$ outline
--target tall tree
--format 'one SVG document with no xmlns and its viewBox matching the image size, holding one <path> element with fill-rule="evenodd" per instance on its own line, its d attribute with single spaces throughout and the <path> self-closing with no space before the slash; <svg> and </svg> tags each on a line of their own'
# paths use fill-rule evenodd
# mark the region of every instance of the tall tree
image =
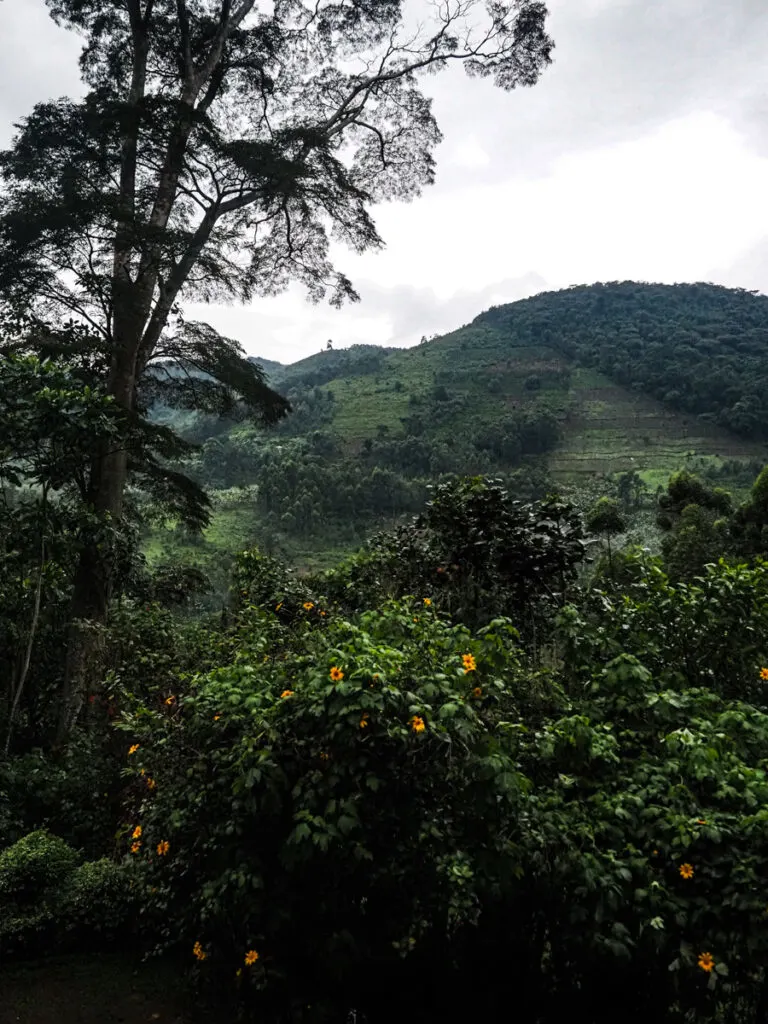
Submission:
<svg viewBox="0 0 768 1024">
<path fill-rule="evenodd" d="M 0 156 L 4 192 L 0 220 L 0 296 L 15 308 L 32 309 L 41 323 L 53 325 L 65 314 L 89 325 L 102 341 L 108 364 L 107 391 L 128 417 L 137 409 L 139 382 L 159 354 L 191 355 L 206 375 L 193 383 L 218 398 L 215 381 L 242 392 L 272 420 L 286 409 L 258 374 L 218 348 L 209 327 L 185 324 L 178 305 L 184 299 L 242 299 L 278 292 L 294 279 L 304 284 L 313 300 L 328 295 L 333 303 L 356 297 L 351 282 L 330 263 L 329 239 L 334 236 L 358 251 L 382 244 L 369 209 L 376 200 L 414 198 L 434 177 L 433 149 L 442 137 L 419 83 L 423 76 L 460 62 L 471 75 L 490 76 L 502 89 L 534 84 L 549 60 L 552 44 L 545 30 L 546 7 L 538 0 L 443 0 L 417 21 L 401 0 L 280 0 L 269 5 L 239 0 L 45 0 L 53 18 L 86 38 L 80 64 L 88 92 L 80 102 L 64 99 L 39 105 L 21 124 L 12 148 Z M 93 543 L 85 547 L 75 586 L 73 614 L 79 619 L 102 619 L 113 583 L 109 562 Z M 129 457 L 119 444 L 98 451 L 91 471 L 91 504 L 97 513 L 120 519 Z M 178 380 L 167 382 L 171 394 L 182 390 Z"/>
</svg>

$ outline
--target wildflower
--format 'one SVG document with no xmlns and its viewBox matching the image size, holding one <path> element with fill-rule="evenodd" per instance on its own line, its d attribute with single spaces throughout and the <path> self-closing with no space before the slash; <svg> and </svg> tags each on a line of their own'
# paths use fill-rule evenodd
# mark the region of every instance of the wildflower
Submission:
<svg viewBox="0 0 768 1024">
<path fill-rule="evenodd" d="M 424 605 L 428 607 L 431 606 L 432 602 L 430 598 L 427 597 L 423 599 L 423 601 Z"/>
<path fill-rule="evenodd" d="M 445 571 L 444 567 L 438 567 L 436 570 L 437 573 L 440 574 L 444 573 Z"/>
<path fill-rule="evenodd" d="M 414 732 L 420 733 L 424 731 L 426 727 L 422 716 L 414 715 L 411 720 L 411 726 Z"/>
<path fill-rule="evenodd" d="M 155 789 L 157 785 L 156 781 L 152 778 L 150 777 L 151 778 L 147 778 L 147 785 L 150 790 L 154 790 Z"/>
<path fill-rule="evenodd" d="M 708 973 L 712 971 L 715 965 L 715 962 L 710 952 L 702 952 L 698 959 L 698 966 L 703 970 Z"/>
<path fill-rule="evenodd" d="M 327 613 L 325 610 L 321 610 L 318 614 L 322 617 L 326 617 Z"/>
<path fill-rule="evenodd" d="M 279 612 L 283 606 L 283 602 L 281 600 L 276 606 L 274 611 Z"/>
<path fill-rule="evenodd" d="M 293 691 L 289 689 L 285 689 L 281 694 L 281 699 L 289 698 L 290 697 L 294 695 L 294 691 Z"/>
<path fill-rule="evenodd" d="M 207 954 L 203 949 L 201 944 L 198 940 L 193 947 L 193 955 L 200 961 L 206 960 Z"/>
<path fill-rule="evenodd" d="M 219 720 L 221 716 L 220 714 L 217 714 L 213 716 L 213 720 L 214 722 Z"/>
<path fill-rule="evenodd" d="M 139 839 L 142 834 L 142 825 L 137 825 L 134 829 L 132 835 L 132 839 Z"/>
<path fill-rule="evenodd" d="M 320 759 L 323 761 L 327 761 L 330 759 L 330 755 L 326 752 L 325 751 L 321 751 L 319 755 Z"/>
<path fill-rule="evenodd" d="M 164 703 L 168 706 L 170 706 L 174 704 L 176 700 L 176 698 L 174 695 L 170 695 L 165 701 Z"/>
<path fill-rule="evenodd" d="M 706 823 L 706 819 L 700 818 L 698 820 L 697 818 L 697 823 L 701 825 L 705 825 Z"/>
<path fill-rule="evenodd" d="M 370 716 L 368 712 L 363 712 L 359 725 L 361 729 L 367 728 L 369 725 L 369 720 Z"/>
<path fill-rule="evenodd" d="M 693 877 L 694 873 L 694 869 L 691 864 L 686 862 L 680 865 L 679 872 L 682 878 L 687 880 Z"/>
<path fill-rule="evenodd" d="M 309 611 L 311 611 L 314 607 L 314 603 L 310 601 L 304 601 L 303 606 L 304 610 Z"/>
<path fill-rule="evenodd" d="M 414 623 L 418 623 L 419 619 L 418 617 L 413 617 L 413 621 Z"/>
<path fill-rule="evenodd" d="M 763 680 L 768 680 L 768 667 L 762 667 L 760 670 L 760 678 Z"/>
<path fill-rule="evenodd" d="M 142 777 L 146 775 L 146 768 L 141 768 L 140 771 L 140 776 L 142 776 Z"/>
<path fill-rule="evenodd" d="M 372 677 L 373 682 L 375 683 L 380 681 L 380 676 L 378 673 L 374 673 Z"/>
<path fill-rule="evenodd" d="M 169 851 L 169 842 L 164 840 L 157 844 L 157 854 L 161 856 L 165 856 Z"/>
<path fill-rule="evenodd" d="M 471 653 L 467 653 L 462 656 L 462 660 L 465 674 L 470 672 L 476 670 L 476 662 L 474 657 Z"/>
<path fill-rule="evenodd" d="M 342 670 L 336 666 L 332 666 L 330 670 L 330 677 L 332 681 L 337 682 L 341 681 L 344 677 L 344 674 Z"/>
<path fill-rule="evenodd" d="M 129 755 L 133 755 L 139 748 L 139 744 L 133 744 L 133 745 L 129 747 L 128 753 Z"/>
<path fill-rule="evenodd" d="M 259 958 L 258 952 L 254 950 L 250 950 L 246 953 L 244 963 L 245 961 L 246 966 L 250 966 L 256 962 Z"/>
<path fill-rule="evenodd" d="M 472 691 L 472 695 L 476 698 L 480 698 L 482 695 L 482 688 L 478 686 L 475 686 Z"/>
<path fill-rule="evenodd" d="M 652 856 L 658 856 L 659 851 L 657 850 L 659 849 L 654 849 L 652 852 Z"/>
<path fill-rule="evenodd" d="M 131 854 L 138 854 L 140 850 L 141 846 L 141 842 L 136 841 L 131 844 Z"/>
</svg>

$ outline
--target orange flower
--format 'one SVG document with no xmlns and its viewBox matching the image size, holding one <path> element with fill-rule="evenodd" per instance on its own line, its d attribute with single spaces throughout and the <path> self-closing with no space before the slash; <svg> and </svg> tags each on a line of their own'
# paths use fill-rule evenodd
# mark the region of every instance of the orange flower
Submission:
<svg viewBox="0 0 768 1024">
<path fill-rule="evenodd" d="M 471 653 L 467 653 L 462 656 L 462 660 L 465 674 L 470 672 L 476 670 L 476 662 L 474 657 Z"/>
<path fill-rule="evenodd" d="M 705 825 L 706 823 L 706 819 L 700 818 L 698 820 L 697 818 L 697 823 L 701 825 Z"/>
<path fill-rule="evenodd" d="M 482 695 L 482 688 L 478 686 L 477 686 L 473 688 L 472 693 L 475 698 L 480 698 Z"/>
<path fill-rule="evenodd" d="M 129 755 L 133 755 L 139 748 L 139 744 L 133 744 L 133 745 L 129 747 L 128 753 Z"/>
<path fill-rule="evenodd" d="M 281 600 L 276 606 L 274 611 L 279 612 L 283 606 L 283 602 Z"/>
<path fill-rule="evenodd" d="M 423 601 L 424 605 L 428 607 L 431 606 L 432 602 L 430 598 L 427 597 L 423 599 Z"/>
<path fill-rule="evenodd" d="M 311 611 L 314 607 L 314 603 L 310 601 L 307 601 L 303 603 L 303 608 L 307 611 Z"/>
<path fill-rule="evenodd" d="M 368 712 L 363 712 L 359 725 L 361 729 L 367 728 L 369 725 L 369 720 L 370 716 Z"/>
<path fill-rule="evenodd" d="M 165 701 L 166 705 L 170 706 L 174 704 L 176 700 L 176 698 L 174 695 L 170 695 Z"/>
<path fill-rule="evenodd" d="M 336 666 L 332 666 L 330 670 L 330 677 L 332 681 L 337 682 L 341 681 L 344 677 L 344 674 L 342 670 Z"/>
<path fill-rule="evenodd" d="M 156 788 L 157 784 L 155 780 L 151 778 L 147 778 L 147 785 L 150 790 L 154 790 Z"/>
<path fill-rule="evenodd" d="M 285 689 L 281 694 L 281 699 L 285 699 L 290 697 L 294 695 L 294 691 L 293 691 L 289 689 Z"/>
<path fill-rule="evenodd" d="M 694 869 L 692 865 L 686 862 L 679 866 L 679 872 L 682 878 L 687 880 L 693 877 L 694 873 Z"/>
<path fill-rule="evenodd" d="M 132 839 L 139 839 L 142 834 L 142 825 L 137 825 L 134 829 L 132 835 Z"/>
<path fill-rule="evenodd" d="M 712 971 L 715 965 L 715 962 L 710 952 L 702 952 L 698 959 L 698 966 L 703 970 L 708 973 Z"/>
<path fill-rule="evenodd" d="M 760 678 L 763 680 L 768 680 L 768 667 L 762 667 L 760 670 Z"/>
<path fill-rule="evenodd" d="M 322 617 L 326 617 L 327 613 L 325 610 L 321 610 L 318 614 Z"/>
<path fill-rule="evenodd" d="M 250 966 L 256 962 L 259 958 L 258 952 L 252 949 L 246 953 L 244 963 L 245 961 L 246 966 Z"/>
<path fill-rule="evenodd" d="M 220 714 L 217 714 L 213 716 L 213 720 L 214 722 L 219 720 L 221 716 Z"/>
<path fill-rule="evenodd" d="M 207 954 L 203 949 L 201 944 L 198 940 L 193 947 L 193 955 L 200 961 L 206 960 Z"/>
<path fill-rule="evenodd" d="M 136 841 L 131 844 L 131 853 L 138 854 L 140 850 L 141 846 L 140 842 Z"/>
<path fill-rule="evenodd" d="M 161 856 L 165 856 L 169 851 L 169 842 L 164 840 L 157 844 L 157 854 Z"/>
<path fill-rule="evenodd" d="M 415 714 L 411 719 L 411 726 L 414 732 L 420 733 L 424 731 L 426 727 L 425 723 L 422 717 Z"/>
</svg>

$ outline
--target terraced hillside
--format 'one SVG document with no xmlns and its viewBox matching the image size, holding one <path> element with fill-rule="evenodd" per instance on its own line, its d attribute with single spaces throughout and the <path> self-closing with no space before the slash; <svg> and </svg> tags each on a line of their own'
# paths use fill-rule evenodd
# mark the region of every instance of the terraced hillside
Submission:
<svg viewBox="0 0 768 1024">
<path fill-rule="evenodd" d="M 762 384 L 768 381 L 768 299 L 747 292 L 706 285 L 663 286 L 627 283 L 576 288 L 542 295 L 485 312 L 464 328 L 407 350 L 385 350 L 367 346 L 315 355 L 275 373 L 276 384 L 296 396 L 315 386 L 335 399 L 328 426 L 355 449 L 368 438 L 408 438 L 417 422 L 424 436 L 450 441 L 524 410 L 551 409 L 559 421 L 561 438 L 548 457 L 553 475 L 566 478 L 631 469 L 672 472 L 689 456 L 765 461 Z"/>
</svg>

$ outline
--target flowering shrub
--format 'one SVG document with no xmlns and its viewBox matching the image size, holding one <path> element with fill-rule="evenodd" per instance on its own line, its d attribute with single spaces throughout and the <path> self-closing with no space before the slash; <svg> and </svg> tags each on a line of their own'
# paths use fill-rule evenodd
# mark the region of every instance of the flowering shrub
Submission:
<svg viewBox="0 0 768 1024">
<path fill-rule="evenodd" d="M 267 990 L 268 998 L 306 1000 L 363 998 L 363 978 L 370 989 L 365 999 L 399 971 L 403 956 L 423 947 L 433 958 L 450 936 L 476 923 L 483 902 L 501 877 L 513 878 L 519 870 L 519 853 L 508 832 L 526 784 L 517 767 L 519 720 L 511 683 L 517 672 L 516 632 L 504 621 L 497 622 L 473 639 L 464 628 L 447 625 L 419 601 L 405 601 L 303 634 L 301 644 L 274 647 L 269 628 L 241 660 L 200 678 L 172 714 L 144 709 L 123 723 L 140 744 L 127 769 L 140 781 L 144 772 L 158 783 L 137 802 L 125 831 L 126 857 L 142 865 L 152 894 L 151 907 L 166 945 L 179 946 L 212 977 L 236 978 L 245 991 Z M 142 845 L 137 854 L 129 851 L 138 827 Z M 472 695 L 482 680 L 484 700 Z M 242 961 L 251 949 L 260 956 Z"/>
</svg>

